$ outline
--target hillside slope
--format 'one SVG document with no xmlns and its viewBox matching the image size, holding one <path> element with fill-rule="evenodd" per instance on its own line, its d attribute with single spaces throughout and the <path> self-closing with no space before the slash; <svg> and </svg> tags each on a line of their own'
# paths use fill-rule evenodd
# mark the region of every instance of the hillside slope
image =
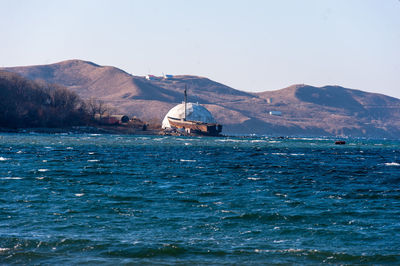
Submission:
<svg viewBox="0 0 400 266">
<path fill-rule="evenodd" d="M 160 121 L 169 109 L 183 100 L 183 91 L 186 85 L 189 92 L 189 101 L 202 103 L 212 112 L 218 122 L 224 124 L 224 133 L 241 133 L 246 134 L 253 133 L 273 135 L 344 135 L 374 137 L 387 137 L 398 138 L 400 134 L 400 100 L 383 95 L 348 89 L 337 86 L 327 86 L 320 88 L 304 85 L 296 85 L 283 89 L 258 93 L 251 93 L 237 90 L 203 77 L 183 75 L 167 79 L 157 78 L 153 80 L 148 80 L 143 77 L 131 75 L 117 68 L 108 66 L 100 66 L 93 63 L 79 60 L 70 60 L 50 65 L 4 68 L 5 70 L 18 73 L 30 79 L 41 79 L 47 82 L 60 84 L 76 92 L 83 98 L 95 97 L 103 100 L 125 113 L 145 119 L 156 119 Z M 270 115 L 271 111 L 281 112 L 280 116 Z"/>
</svg>

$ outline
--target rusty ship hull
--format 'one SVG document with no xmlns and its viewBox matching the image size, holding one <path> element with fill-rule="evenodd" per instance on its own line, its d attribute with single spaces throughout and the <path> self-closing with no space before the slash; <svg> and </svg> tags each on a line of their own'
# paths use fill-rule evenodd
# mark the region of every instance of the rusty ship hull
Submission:
<svg viewBox="0 0 400 266">
<path fill-rule="evenodd" d="M 197 121 L 193 121 L 168 117 L 168 120 L 172 128 L 181 129 L 185 130 L 186 133 L 190 134 L 210 136 L 219 136 L 222 130 L 222 125 L 215 123 L 206 123 Z"/>
</svg>

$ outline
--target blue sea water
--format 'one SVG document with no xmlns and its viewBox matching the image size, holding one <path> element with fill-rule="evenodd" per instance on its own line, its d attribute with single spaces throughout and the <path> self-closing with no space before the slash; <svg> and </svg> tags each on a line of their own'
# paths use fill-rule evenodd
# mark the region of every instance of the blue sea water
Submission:
<svg viewBox="0 0 400 266">
<path fill-rule="evenodd" d="M 262 137 L 246 138 L 233 137 L 213 138 L 71 134 L 11 134 L 1 133 L 0 138 L 0 264 L 40 264 L 44 265 L 73 264 L 227 264 L 400 264 L 400 141 L 346 139 L 347 145 L 334 145 L 334 139 L 299 138 L 283 139 Z"/>
</svg>

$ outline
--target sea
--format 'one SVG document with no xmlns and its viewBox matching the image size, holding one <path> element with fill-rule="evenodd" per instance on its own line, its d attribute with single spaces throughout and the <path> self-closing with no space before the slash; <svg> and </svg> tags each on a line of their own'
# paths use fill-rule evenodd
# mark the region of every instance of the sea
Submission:
<svg viewBox="0 0 400 266">
<path fill-rule="evenodd" d="M 84 134 L 58 134 L 0 133 L 0 264 L 37 265 L 191 265 L 249 265 L 272 264 L 279 265 L 306 264 L 311 265 L 328 264 L 353 265 L 357 264 L 400 265 L 400 140 L 345 139 L 346 145 L 336 145 L 334 138 L 276 138 L 263 136 L 243 137 L 190 137 Z"/>
</svg>

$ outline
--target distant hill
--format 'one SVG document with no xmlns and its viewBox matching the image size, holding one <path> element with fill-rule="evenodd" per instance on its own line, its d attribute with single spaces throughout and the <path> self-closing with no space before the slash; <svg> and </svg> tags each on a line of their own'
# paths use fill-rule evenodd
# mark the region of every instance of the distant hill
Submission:
<svg viewBox="0 0 400 266">
<path fill-rule="evenodd" d="M 400 138 L 400 100 L 389 96 L 349 89 L 338 86 L 327 86 L 319 88 L 306 85 L 294 85 L 284 89 L 254 93 L 240 91 L 203 77 L 184 75 L 176 76 L 166 79 L 160 77 L 153 80 L 148 80 L 143 77 L 131 75 L 117 68 L 109 66 L 100 66 L 93 63 L 79 60 L 69 60 L 54 64 L 34 66 L 3 68 L 5 70 L 18 73 L 32 80 L 38 79 L 65 86 L 85 99 L 93 97 L 103 100 L 128 115 L 135 115 L 145 120 L 156 119 L 160 122 L 169 109 L 183 100 L 183 90 L 187 85 L 189 93 L 189 100 L 205 105 L 213 114 L 217 121 L 224 125 L 224 133 L 282 135 L 342 135 L 364 137 L 379 137 Z M 270 111 L 279 115 L 270 115 Z"/>
</svg>

